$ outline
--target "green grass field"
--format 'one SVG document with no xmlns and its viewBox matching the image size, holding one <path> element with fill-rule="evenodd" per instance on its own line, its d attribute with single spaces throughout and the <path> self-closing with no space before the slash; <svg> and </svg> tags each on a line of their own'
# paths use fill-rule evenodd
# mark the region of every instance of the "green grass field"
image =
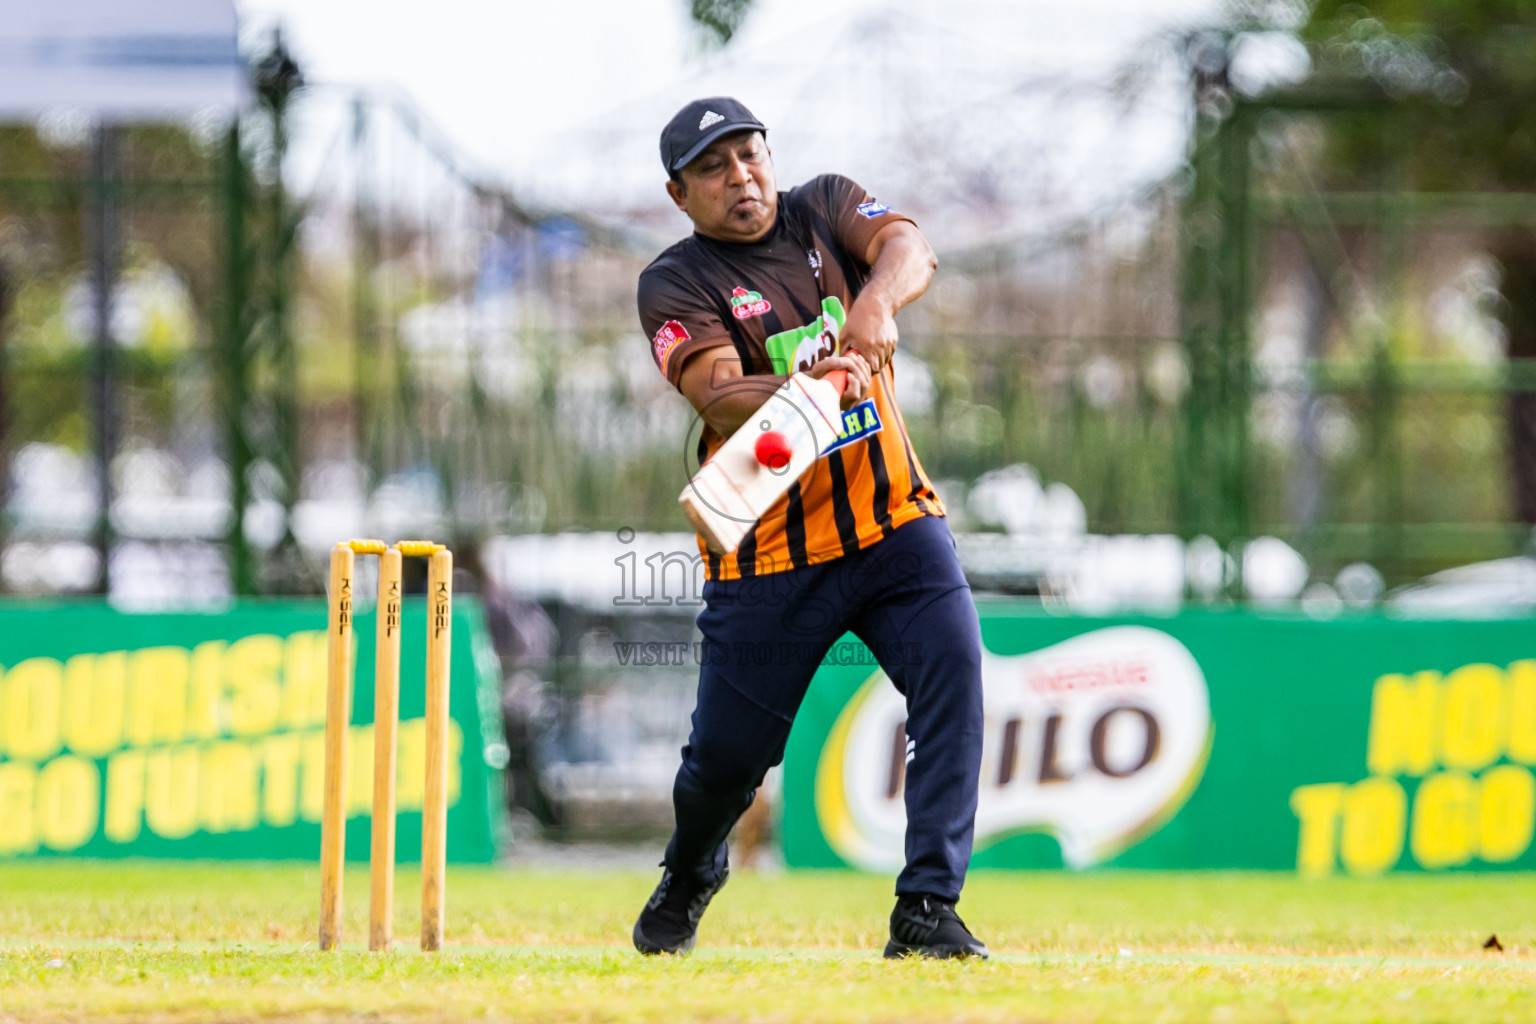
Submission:
<svg viewBox="0 0 1536 1024">
<path fill-rule="evenodd" d="M 849 874 L 741 874 L 730 882 L 704 920 L 698 952 L 690 958 L 641 959 L 627 945 L 632 918 L 655 880 L 651 872 L 454 869 L 450 873 L 448 950 L 437 956 L 415 951 L 417 875 L 403 870 L 397 885 L 399 948 L 386 955 L 369 955 L 356 940 L 339 954 L 320 954 L 314 943 L 319 872 L 313 866 L 78 862 L 0 864 L 0 1021 L 222 1020 L 765 1021 L 1079 1021 L 1148 1023 L 1184 1021 L 1518 1021 L 1536 1016 L 1535 878 L 1518 875 L 1397 877 L 1376 881 L 1305 882 L 1279 875 L 975 873 L 960 911 L 995 952 L 989 963 L 887 962 L 878 957 L 890 904 L 890 879 Z M 365 938 L 367 875 L 348 874 L 348 939 Z M 1482 942 L 1496 931 L 1507 949 L 1484 953 Z"/>
</svg>

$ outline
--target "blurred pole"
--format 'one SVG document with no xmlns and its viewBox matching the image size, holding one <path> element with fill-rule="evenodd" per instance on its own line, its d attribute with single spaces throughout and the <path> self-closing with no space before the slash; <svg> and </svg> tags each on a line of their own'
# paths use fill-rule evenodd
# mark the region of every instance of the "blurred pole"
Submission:
<svg viewBox="0 0 1536 1024">
<path fill-rule="evenodd" d="M 220 384 L 224 405 L 227 457 L 230 482 L 230 512 L 225 538 L 234 595 L 248 596 L 256 593 L 252 555 L 245 528 L 249 500 L 249 469 L 253 458 L 246 422 L 250 394 L 246 336 L 250 321 L 247 308 L 250 264 L 246 238 L 247 185 L 238 117 L 230 125 L 225 140 L 222 242 L 224 258 L 224 316 L 219 344 Z"/>
<path fill-rule="evenodd" d="M 0 260 L 0 561 L 3 557 L 10 534 L 10 522 L 8 508 L 11 457 L 10 440 L 10 378 L 8 354 L 7 322 L 13 295 L 10 274 L 5 263 Z M 0 581 L 0 590 L 5 589 Z"/>
<path fill-rule="evenodd" d="M 1223 128 L 1220 207 L 1224 231 L 1219 260 L 1222 320 L 1219 338 L 1219 377 L 1216 420 L 1220 424 L 1216 463 L 1221 488 L 1216 505 L 1220 530 L 1215 536 L 1234 558 L 1237 576 L 1229 581 L 1229 595 L 1236 596 L 1241 586 L 1242 559 L 1234 548 L 1252 535 L 1249 513 L 1250 480 L 1249 432 L 1251 423 L 1252 385 L 1250 319 L 1253 305 L 1250 182 L 1250 164 L 1255 115 L 1238 103 Z"/>
<path fill-rule="evenodd" d="M 1396 157 L 1388 162 L 1385 182 L 1377 197 L 1374 210 L 1380 250 L 1378 262 L 1377 299 L 1381 313 L 1374 341 L 1371 387 L 1371 459 L 1376 468 L 1373 508 L 1375 518 L 1370 559 L 1385 575 L 1390 586 L 1410 578 L 1404 525 L 1406 520 L 1402 425 L 1404 402 L 1397 375 L 1398 360 L 1406 355 L 1400 340 L 1406 332 L 1404 306 L 1408 260 L 1408 204 L 1405 196 L 1411 183 L 1409 176 L 1414 138 L 1411 119 L 1380 119 L 1382 150 Z"/>
<path fill-rule="evenodd" d="M 1186 540 L 1205 533 L 1226 550 L 1231 550 L 1251 534 L 1249 495 L 1249 445 L 1251 382 L 1249 322 L 1253 284 L 1250 227 L 1250 148 L 1257 114 L 1235 95 L 1229 79 L 1232 40 L 1218 32 L 1202 32 L 1186 41 L 1186 55 L 1191 71 L 1195 118 L 1190 164 L 1194 175 L 1183 205 L 1181 224 L 1181 337 L 1190 384 L 1183 403 L 1182 437 L 1178 457 L 1179 532 Z M 1242 584 L 1237 575 L 1225 581 L 1224 594 L 1235 597 Z"/>
<path fill-rule="evenodd" d="M 291 331 L 292 266 L 300 220 L 289 206 L 283 175 L 287 143 L 287 114 L 292 94 L 303 85 L 303 77 L 278 32 L 274 34 L 269 48 L 252 69 L 255 88 L 265 120 L 266 144 L 258 149 L 265 168 L 254 205 L 258 259 L 248 266 L 256 314 L 247 325 L 243 341 L 246 361 L 258 367 L 258 387 L 246 390 L 243 417 L 253 460 L 276 472 L 278 493 L 257 496 L 275 499 L 282 512 L 281 530 L 272 549 L 266 552 L 253 586 L 264 592 L 315 591 L 320 585 L 320 573 L 307 565 L 293 531 L 294 509 L 300 492 L 301 468 L 297 354 Z"/>
<path fill-rule="evenodd" d="M 1316 368 L 1323 357 L 1328 323 L 1328 303 L 1326 286 L 1316 263 L 1304 246 L 1297 281 L 1301 287 L 1303 364 L 1297 398 L 1296 468 L 1292 486 L 1290 512 L 1293 523 L 1303 537 L 1310 538 L 1319 520 L 1322 485 L 1322 463 L 1318 447 L 1319 401 L 1315 385 Z M 1314 552 L 1304 549 L 1304 554 L 1311 558 Z"/>
<path fill-rule="evenodd" d="M 353 261 L 352 288 L 354 415 L 358 456 L 367 468 L 365 495 L 371 499 L 382 477 L 383 456 L 380 433 L 375 427 L 375 407 L 377 400 L 378 350 L 372 288 L 372 270 L 377 264 L 378 239 L 368 210 L 370 165 L 367 159 L 368 115 L 365 100 L 358 98 L 353 101 L 352 142 L 353 189 L 352 199 Z"/>
<path fill-rule="evenodd" d="M 107 121 L 98 122 L 93 137 L 89 224 L 92 283 L 94 292 L 94 346 L 91 373 L 91 385 L 94 422 L 98 500 L 93 539 L 100 563 L 94 592 L 105 595 L 111 592 L 110 560 L 113 538 L 111 514 L 113 500 L 112 463 L 118 443 L 118 423 L 115 342 L 112 332 L 113 293 L 118 268 L 120 239 L 116 189 L 118 136 L 115 127 Z"/>
<path fill-rule="evenodd" d="M 294 509 L 300 493 L 302 469 L 300 438 L 297 353 L 291 330 L 292 267 L 300 221 L 289 206 L 283 173 L 288 141 L 287 114 L 292 94 L 303 85 L 303 76 L 285 46 L 280 32 L 274 33 L 270 50 L 255 66 L 255 88 L 268 117 L 267 169 L 264 195 L 267 225 L 264 237 L 268 243 L 265 262 L 258 279 L 265 283 L 263 302 L 265 314 L 260 342 L 271 361 L 274 377 L 271 398 L 271 435 L 261 456 L 275 467 L 281 481 L 282 533 L 270 560 L 280 586 L 288 590 L 305 582 L 306 569 L 293 529 Z"/>
<path fill-rule="evenodd" d="M 1499 315 L 1506 332 L 1511 380 L 1522 379 L 1515 375 L 1524 368 L 1536 367 L 1536 239 L 1531 231 L 1505 231 L 1496 246 L 1495 254 L 1500 266 Z M 1513 512 L 1516 522 L 1536 526 L 1536 392 L 1528 384 L 1524 387 L 1511 386 L 1505 398 L 1506 442 L 1511 475 Z M 1533 379 L 1527 371 L 1525 381 Z"/>
</svg>

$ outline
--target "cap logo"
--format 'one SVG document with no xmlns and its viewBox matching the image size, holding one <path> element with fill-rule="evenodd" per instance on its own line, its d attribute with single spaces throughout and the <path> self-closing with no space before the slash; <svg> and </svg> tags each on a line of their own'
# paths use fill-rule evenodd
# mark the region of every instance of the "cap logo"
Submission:
<svg viewBox="0 0 1536 1024">
<path fill-rule="evenodd" d="M 713 111 L 707 111 L 702 117 L 699 123 L 699 130 L 703 131 L 716 124 L 725 120 L 725 116 Z"/>
</svg>

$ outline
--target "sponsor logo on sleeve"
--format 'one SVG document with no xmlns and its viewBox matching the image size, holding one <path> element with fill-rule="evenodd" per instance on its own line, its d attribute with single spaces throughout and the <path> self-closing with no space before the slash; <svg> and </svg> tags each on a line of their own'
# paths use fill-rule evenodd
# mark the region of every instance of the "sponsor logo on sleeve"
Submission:
<svg viewBox="0 0 1536 1024">
<path fill-rule="evenodd" d="M 857 208 L 858 213 L 867 218 L 874 218 L 891 211 L 887 205 L 875 200 L 871 200 L 861 204 Z"/>
<path fill-rule="evenodd" d="M 672 320 L 662 325 L 653 339 L 653 350 L 661 370 L 665 373 L 668 354 L 679 343 L 690 339 L 690 335 L 678 321 Z"/>
<path fill-rule="evenodd" d="M 730 302 L 733 316 L 740 321 L 765 314 L 771 310 L 771 304 L 756 291 L 749 291 L 742 287 L 736 287 L 733 291 Z"/>
</svg>

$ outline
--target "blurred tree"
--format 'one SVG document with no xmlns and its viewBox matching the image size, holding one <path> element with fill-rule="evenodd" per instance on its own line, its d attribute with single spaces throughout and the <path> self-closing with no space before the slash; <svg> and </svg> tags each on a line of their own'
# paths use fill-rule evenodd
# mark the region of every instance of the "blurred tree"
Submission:
<svg viewBox="0 0 1536 1024">
<path fill-rule="evenodd" d="M 695 23 L 713 35 L 715 41 L 721 45 L 728 43 L 740 26 L 752 4 L 752 0 L 689 0 L 690 15 Z"/>
<path fill-rule="evenodd" d="M 1344 184 L 1368 185 L 1390 167 L 1400 187 L 1429 191 L 1524 191 L 1536 184 L 1536 0 L 1318 0 L 1300 34 L 1312 45 L 1318 78 L 1367 78 L 1409 108 L 1410 137 L 1382 131 L 1359 120 L 1341 120 L 1331 139 L 1334 159 L 1329 171 Z M 1536 234 L 1529 225 L 1493 229 L 1487 243 L 1501 267 L 1501 314 L 1511 360 L 1536 360 Z M 1512 391 L 1507 398 L 1509 456 L 1514 484 L 1515 513 L 1521 522 L 1536 523 L 1536 393 Z"/>
</svg>

